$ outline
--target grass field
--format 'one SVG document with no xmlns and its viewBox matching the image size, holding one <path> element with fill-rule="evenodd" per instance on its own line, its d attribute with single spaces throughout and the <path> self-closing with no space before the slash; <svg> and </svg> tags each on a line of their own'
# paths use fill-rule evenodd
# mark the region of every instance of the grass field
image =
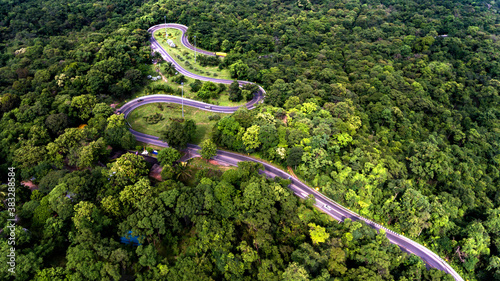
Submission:
<svg viewBox="0 0 500 281">
<path fill-rule="evenodd" d="M 165 103 L 155 103 L 144 105 L 136 109 L 128 115 L 127 120 L 134 130 L 159 137 L 170 121 L 170 118 L 181 118 L 181 105 L 177 104 Z M 227 114 L 214 113 L 205 111 L 192 107 L 184 106 L 185 118 L 194 120 L 197 126 L 197 131 L 192 142 L 190 143 L 198 144 L 202 142 L 202 141 L 211 137 L 212 128 L 217 121 L 211 121 L 207 118 L 212 115 L 219 115 L 222 117 Z M 164 119 L 156 124 L 147 124 L 144 117 L 157 113 L 163 114 Z M 159 107 L 160 104 L 164 107 L 162 111 Z"/>
<path fill-rule="evenodd" d="M 211 163 L 208 162 L 200 157 L 195 157 L 197 158 L 192 158 L 190 162 L 190 166 L 195 168 L 198 169 L 209 168 L 211 169 L 225 171 L 231 169 L 236 169 L 236 167 L 232 166 L 215 165 Z"/>
<path fill-rule="evenodd" d="M 230 72 L 226 69 L 219 70 L 217 66 L 210 66 L 204 67 L 194 62 L 194 51 L 191 50 L 183 46 L 181 42 L 181 31 L 176 29 L 167 28 L 168 38 L 172 40 L 176 45 L 178 47 L 174 48 L 170 47 L 166 42 L 164 29 L 159 30 L 154 33 L 155 38 L 161 45 L 176 61 L 180 65 L 185 69 L 195 74 L 204 76 L 211 77 L 226 79 L 231 79 Z M 178 56 L 181 56 L 184 60 L 180 60 Z M 189 61 L 190 65 L 186 64 L 186 61 Z"/>
</svg>

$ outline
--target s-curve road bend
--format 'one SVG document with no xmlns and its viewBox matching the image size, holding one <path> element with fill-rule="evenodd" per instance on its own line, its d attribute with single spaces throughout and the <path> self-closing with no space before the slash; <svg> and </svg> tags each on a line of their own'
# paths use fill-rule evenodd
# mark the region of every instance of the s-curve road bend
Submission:
<svg viewBox="0 0 500 281">
<path fill-rule="evenodd" d="M 168 53 L 154 37 L 153 34 L 158 30 L 169 28 L 181 30 L 182 34 L 181 42 L 185 47 L 194 51 L 195 49 L 189 42 L 186 36 L 186 32 L 189 27 L 179 24 L 169 23 L 167 24 L 162 24 L 156 25 L 148 29 L 148 31 L 151 35 L 150 39 L 151 45 L 152 50 L 159 53 L 165 61 L 170 62 L 174 65 L 177 72 L 183 75 L 194 79 L 198 79 L 202 81 L 210 81 L 215 83 L 230 84 L 235 80 L 222 79 L 207 77 L 195 74 L 188 71 L 181 67 Z M 265 93 L 264 89 L 259 85 L 259 90 L 252 100 L 248 104 L 255 104 L 260 101 Z M 204 55 L 215 56 L 215 53 L 196 48 L 196 52 L 203 53 Z M 241 85 L 249 84 L 252 82 L 246 81 L 237 81 Z M 247 103 L 247 107 L 249 108 Z"/>
<path fill-rule="evenodd" d="M 399 246 L 403 251 L 417 255 L 429 266 L 446 272 L 453 276 L 456 281 L 463 281 L 459 274 L 447 263 L 436 254 L 422 245 L 416 242 L 390 230 L 357 214 L 338 204 L 284 171 L 266 162 L 247 156 L 222 150 L 218 150 L 214 159 L 227 164 L 236 166 L 238 162 L 245 161 L 250 161 L 259 163 L 263 165 L 264 169 L 262 173 L 269 177 L 279 177 L 291 180 L 290 189 L 299 197 L 304 198 L 310 195 L 314 196 L 316 200 L 316 207 L 340 222 L 348 218 L 354 221 L 363 221 L 370 226 L 377 230 L 384 229 L 387 237 L 391 243 Z M 181 103 L 183 98 L 167 95 L 152 95 L 138 98 L 131 101 L 122 106 L 117 112 L 124 114 L 125 119 L 132 110 L 147 103 L 167 102 L 174 103 Z M 184 99 L 184 104 L 203 110 L 214 112 L 229 113 L 236 111 L 239 107 L 225 107 L 212 105 L 197 101 Z M 162 147 L 166 147 L 169 145 L 162 141 L 157 137 L 138 132 L 132 129 L 129 129 L 138 141 L 148 143 Z M 257 93 L 253 100 L 246 105 L 250 109 L 254 108 L 256 103 L 263 98 L 265 91 L 260 87 L 260 93 Z M 198 151 L 200 147 L 189 143 L 186 151 L 190 157 L 194 157 L 199 156 Z M 152 39 L 152 47 L 160 48 L 162 55 L 170 61 L 175 62 L 161 46 Z M 183 31 L 183 38 L 187 27 L 175 24 L 167 24 L 168 27 L 179 29 Z M 176 69 L 185 75 L 191 77 L 199 77 L 196 75 L 192 74 L 176 65 Z M 213 80 L 223 80 L 206 77 L 201 77 L 204 79 L 196 78 L 197 79 L 221 83 Z M 166 25 L 159 25 L 150 28 L 150 32 L 156 28 L 164 28 Z M 224 79 L 222 83 L 231 83 L 232 81 Z M 244 84 L 250 82 L 238 81 Z"/>
</svg>

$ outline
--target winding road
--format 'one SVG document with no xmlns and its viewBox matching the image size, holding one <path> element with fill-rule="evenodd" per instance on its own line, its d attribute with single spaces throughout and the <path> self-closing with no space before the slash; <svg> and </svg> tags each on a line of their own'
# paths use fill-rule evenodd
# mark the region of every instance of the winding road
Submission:
<svg viewBox="0 0 500 281">
<path fill-rule="evenodd" d="M 264 169 L 262 173 L 269 177 L 279 177 L 292 180 L 289 187 L 299 198 L 305 198 L 311 194 L 316 198 L 316 207 L 336 220 L 340 223 L 348 218 L 354 221 L 363 221 L 378 231 L 384 229 L 387 237 L 391 243 L 399 246 L 403 251 L 417 255 L 430 267 L 436 268 L 452 275 L 458 281 L 463 281 L 459 274 L 446 262 L 433 252 L 422 245 L 416 242 L 390 230 L 376 223 L 364 218 L 333 201 L 289 174 L 278 168 L 266 162 L 247 156 L 222 150 L 218 150 L 215 160 L 236 166 L 238 162 L 245 161 L 250 161 L 259 163 L 263 165 Z M 123 113 L 125 117 L 136 108 L 148 103 L 166 102 L 179 104 L 183 101 L 185 105 L 195 107 L 203 110 L 222 113 L 231 113 L 236 111 L 240 107 L 229 107 L 217 106 L 201 102 L 168 95 L 152 95 L 138 98 L 128 102 L 119 109 L 119 112 Z M 153 37 L 150 38 L 152 49 L 160 53 L 166 61 L 172 62 L 175 66 L 177 71 L 188 77 L 205 81 L 211 81 L 217 83 L 231 84 L 232 80 L 219 79 L 200 76 L 189 72 L 181 67 L 161 46 Z M 182 31 L 182 44 L 189 49 L 194 50 L 194 48 L 189 42 L 185 34 L 188 28 L 186 26 L 178 24 L 162 24 L 151 27 L 148 31 L 152 34 L 158 29 L 169 28 L 174 28 Z M 157 137 L 141 133 L 130 129 L 132 133 L 138 141 L 148 143 L 162 147 L 168 146 L 168 144 L 162 141 Z M 253 109 L 257 103 L 263 100 L 265 93 L 264 89 L 259 86 L 259 91 L 251 101 L 246 104 L 247 109 Z M 200 146 L 189 144 L 186 150 L 190 157 L 198 157 Z M 197 49 L 195 51 L 208 55 L 214 55 L 214 53 Z M 246 84 L 251 82 L 245 81 L 237 81 L 241 85 Z"/>
</svg>

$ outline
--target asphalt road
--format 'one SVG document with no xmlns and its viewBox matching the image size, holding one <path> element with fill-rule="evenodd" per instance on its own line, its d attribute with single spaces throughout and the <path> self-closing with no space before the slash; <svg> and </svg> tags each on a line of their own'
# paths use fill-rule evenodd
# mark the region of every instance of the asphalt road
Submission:
<svg viewBox="0 0 500 281">
<path fill-rule="evenodd" d="M 398 245 L 403 251 L 417 255 L 429 266 L 446 272 L 450 274 L 458 281 L 464 281 L 452 267 L 433 252 L 422 245 L 371 221 L 366 219 L 342 206 L 280 169 L 263 161 L 243 155 L 222 150 L 218 150 L 217 155 L 214 160 L 236 166 L 238 162 L 245 161 L 250 161 L 260 163 L 264 166 L 264 174 L 269 177 L 279 177 L 292 180 L 289 187 L 295 194 L 301 198 L 305 198 L 311 194 L 316 198 L 316 207 L 340 222 L 348 218 L 354 221 L 363 221 L 372 227 L 377 230 L 384 229 L 387 237 L 391 243 Z M 181 103 L 182 99 L 179 97 L 166 95 L 153 95 L 149 96 L 141 97 L 142 101 L 138 99 L 132 100 L 123 106 L 118 110 L 126 116 L 136 108 L 147 103 L 162 102 Z M 184 99 L 184 104 L 204 110 L 215 112 L 230 113 L 236 111 L 238 107 L 224 107 L 206 104 L 202 102 Z M 189 77 L 201 77 L 196 79 L 208 81 L 218 82 L 223 79 L 217 79 L 206 77 L 202 77 L 190 73 L 180 67 L 153 38 L 151 44 L 158 51 L 167 59 L 175 64 L 178 71 Z M 130 129 L 138 141 L 144 142 L 163 147 L 169 146 L 168 144 L 162 141 L 157 137 L 141 133 Z M 265 94 L 264 90 L 260 88 L 261 90 L 247 106 L 250 109 L 254 107 L 256 103 L 262 100 Z M 192 157 L 198 157 L 200 146 L 189 144 L 186 151 Z M 175 24 L 167 24 L 168 27 L 179 29 L 183 31 L 183 45 L 184 43 L 186 26 Z M 165 28 L 165 25 L 158 25 L 149 29 L 150 33 L 160 28 Z M 222 83 L 231 83 L 232 81 L 224 79 Z M 186 47 L 191 46 L 186 38 Z M 238 81 L 241 83 L 250 83 L 245 81 Z"/>
<path fill-rule="evenodd" d="M 152 35 L 150 41 L 152 50 L 160 53 L 165 61 L 170 62 L 174 65 L 177 72 L 183 75 L 194 79 L 198 79 L 202 81 L 210 81 L 215 83 L 230 84 L 236 80 L 223 79 L 207 77 L 195 74 L 188 71 L 182 68 L 167 52 L 158 42 Z M 152 34 L 156 31 L 166 28 L 172 28 L 180 30 L 182 32 L 182 36 L 181 41 L 184 46 L 194 51 L 195 49 L 189 42 L 186 36 L 187 27 L 183 25 L 170 23 L 166 24 L 155 25 L 147 30 Z M 263 88 L 259 85 L 259 90 L 252 100 L 246 104 L 247 108 L 252 109 L 255 104 L 263 99 L 265 92 Z M 207 55 L 214 56 L 214 53 L 203 50 L 197 48 L 196 51 L 203 54 Z M 248 81 L 242 81 L 238 80 L 239 85 L 252 84 Z"/>
</svg>

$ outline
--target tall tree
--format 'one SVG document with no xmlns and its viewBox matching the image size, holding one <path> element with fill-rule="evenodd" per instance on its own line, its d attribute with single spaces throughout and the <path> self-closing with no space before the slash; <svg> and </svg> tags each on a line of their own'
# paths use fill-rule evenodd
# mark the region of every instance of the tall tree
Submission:
<svg viewBox="0 0 500 281">
<path fill-rule="evenodd" d="M 161 166 L 169 166 L 173 164 L 176 161 L 180 159 L 181 155 L 176 149 L 167 147 L 168 148 L 164 148 L 158 152 L 157 158 L 160 163 Z"/>
<path fill-rule="evenodd" d="M 203 142 L 202 141 L 201 147 L 200 154 L 202 157 L 203 158 L 207 160 L 207 161 L 217 155 L 217 146 L 209 139 L 208 139 Z"/>
</svg>

